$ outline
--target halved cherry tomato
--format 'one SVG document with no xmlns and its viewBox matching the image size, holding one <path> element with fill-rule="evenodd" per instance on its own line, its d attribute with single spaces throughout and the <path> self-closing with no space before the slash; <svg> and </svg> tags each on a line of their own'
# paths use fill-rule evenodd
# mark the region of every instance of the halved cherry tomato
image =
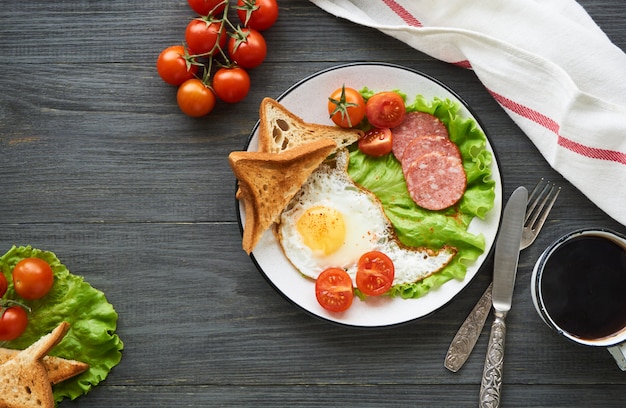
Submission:
<svg viewBox="0 0 626 408">
<path fill-rule="evenodd" d="M 260 31 L 270 28 L 276 21 L 278 17 L 279 8 L 276 0 L 238 0 L 236 8 L 238 17 L 244 26 Z"/>
<path fill-rule="evenodd" d="M 359 139 L 358 144 L 359 149 L 365 154 L 376 157 L 384 156 L 392 151 L 392 131 L 388 128 L 373 128 L 368 131 Z"/>
<path fill-rule="evenodd" d="M 367 118 L 372 126 L 380 128 L 392 128 L 397 126 L 403 121 L 406 111 L 404 100 L 398 93 L 389 91 L 390 92 L 380 92 L 369 98 L 366 104 L 366 112 Z"/>
<path fill-rule="evenodd" d="M 6 308 L 0 308 L 0 341 L 10 341 L 19 337 L 25 330 L 28 324 L 28 317 L 26 312 L 22 307 L 16 306 L 11 306 Z"/>
<path fill-rule="evenodd" d="M 365 254 L 359 259 L 356 280 L 357 287 L 360 291 L 369 296 L 378 296 L 388 291 L 391 287 L 393 282 L 395 271 L 393 263 L 389 257 L 383 253 L 378 251 L 372 251 Z"/>
<path fill-rule="evenodd" d="M 216 104 L 216 97 L 213 91 L 200 80 L 196 78 L 185 81 L 178 89 L 177 94 L 177 103 L 182 112 L 192 117 L 200 117 L 206 115 L 212 111 Z"/>
<path fill-rule="evenodd" d="M 5 294 L 8 288 L 8 283 L 6 278 L 2 272 L 0 272 L 0 299 Z"/>
<path fill-rule="evenodd" d="M 358 125 L 365 116 L 365 101 L 359 92 L 354 89 L 343 86 L 335 90 L 328 99 L 328 112 L 330 117 L 335 124 L 344 128 L 350 128 Z"/>
<path fill-rule="evenodd" d="M 226 4 L 229 0 L 187 0 L 190 7 L 197 13 L 202 16 L 206 16 L 210 14 L 216 16 L 220 14 L 224 11 Z"/>
<path fill-rule="evenodd" d="M 247 95 L 250 89 L 251 84 L 249 75 L 244 69 L 239 67 L 229 68 L 224 67 L 217 70 L 213 77 L 213 88 L 218 98 L 227 103 L 235 103 L 244 99 Z"/>
<path fill-rule="evenodd" d="M 54 281 L 54 277 L 52 269 L 48 263 L 42 259 L 38 258 L 25 258 L 18 262 L 15 266 L 12 272 L 12 278 L 15 290 L 18 295 L 24 299 L 29 300 L 33 300 L 41 298 L 49 292 L 53 285 Z"/>
<path fill-rule="evenodd" d="M 194 64 L 188 53 L 182 45 L 176 45 L 165 48 L 158 56 L 156 65 L 158 74 L 163 80 L 169 84 L 177 86 L 194 77 L 198 70 L 198 65 Z"/>
<path fill-rule="evenodd" d="M 185 40 L 189 49 L 195 54 L 213 55 L 219 52 L 219 48 L 224 49 L 228 39 L 227 31 L 224 23 L 216 21 L 210 21 L 200 18 L 189 21 L 185 33 Z"/>
<path fill-rule="evenodd" d="M 243 28 L 235 31 L 229 40 L 228 45 L 228 52 L 234 62 L 242 68 L 251 69 L 260 65 L 265 59 L 267 52 L 267 46 L 263 35 L 257 30 L 247 28 Z"/>
<path fill-rule="evenodd" d="M 348 309 L 352 303 L 354 295 L 351 278 L 345 270 L 338 268 L 328 268 L 321 273 L 318 277 L 315 284 L 315 292 L 317 300 L 322 307 L 327 310 L 333 312 L 342 312 Z"/>
</svg>

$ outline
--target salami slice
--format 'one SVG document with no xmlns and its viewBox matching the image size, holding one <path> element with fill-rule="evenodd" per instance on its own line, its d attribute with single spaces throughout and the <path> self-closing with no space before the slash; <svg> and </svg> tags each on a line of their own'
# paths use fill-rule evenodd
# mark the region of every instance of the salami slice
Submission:
<svg viewBox="0 0 626 408">
<path fill-rule="evenodd" d="M 466 187 L 466 177 L 462 163 L 459 158 L 452 156 L 447 156 L 438 152 L 433 152 L 422 155 L 409 166 L 405 175 L 408 190 L 415 203 L 421 207 L 430 210 L 441 210 L 450 207 L 459 201 L 463 195 Z"/>
<path fill-rule="evenodd" d="M 446 156 L 451 156 L 456 157 L 461 161 L 461 155 L 458 146 L 451 141 L 447 136 L 431 135 L 415 138 L 404 151 L 401 162 L 403 170 L 405 173 L 410 165 L 422 155 L 433 152 L 439 152 Z"/>
<path fill-rule="evenodd" d="M 436 135 L 448 137 L 448 131 L 444 124 L 435 116 L 425 112 L 407 112 L 403 121 L 400 125 L 392 129 L 393 136 L 392 149 L 393 153 L 397 159 L 401 161 L 405 150 L 414 139 L 422 136 L 431 135 Z"/>
</svg>

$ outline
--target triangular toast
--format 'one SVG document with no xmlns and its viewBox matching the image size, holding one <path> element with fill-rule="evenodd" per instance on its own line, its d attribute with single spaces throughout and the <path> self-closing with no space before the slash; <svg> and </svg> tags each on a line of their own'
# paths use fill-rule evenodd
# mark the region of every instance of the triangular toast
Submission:
<svg viewBox="0 0 626 408">
<path fill-rule="evenodd" d="M 275 100 L 267 97 L 262 100 L 260 107 L 259 138 L 258 151 L 276 153 L 289 150 L 295 147 L 317 140 L 328 138 L 333 139 L 337 145 L 336 150 L 346 147 L 357 141 L 364 133 L 359 129 L 346 129 L 335 126 L 307 123 Z"/>
<path fill-rule="evenodd" d="M 62 321 L 52 332 L 45 335 L 26 349 L 21 351 L 11 359 L 0 365 L 0 407 L 5 408 L 39 407 L 44 408 L 53 408 L 55 404 L 53 396 L 51 383 L 42 360 L 47 353 L 60 342 L 69 329 L 69 323 Z"/>
<path fill-rule="evenodd" d="M 42 359 L 43 364 L 46 369 L 51 384 L 54 385 L 73 377 L 86 371 L 89 367 L 87 363 L 55 356 L 47 356 Z M 4 348 L 0 348 L 0 365 L 1 365 L 19 354 L 21 350 L 10 349 Z"/>
<path fill-rule="evenodd" d="M 243 248 L 249 255 L 264 233 L 278 218 L 283 210 L 312 173 L 336 148 L 336 143 L 329 139 L 322 139 L 302 145 L 281 153 L 251 152 L 230 152 L 229 161 L 233 171 L 239 182 L 239 188 L 238 199 L 243 200 L 245 212 L 245 220 L 242 244 Z"/>
</svg>

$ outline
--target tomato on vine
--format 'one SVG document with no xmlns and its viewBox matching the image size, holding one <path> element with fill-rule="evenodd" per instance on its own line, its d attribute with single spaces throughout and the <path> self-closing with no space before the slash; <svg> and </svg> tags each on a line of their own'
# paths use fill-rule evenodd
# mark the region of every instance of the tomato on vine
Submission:
<svg viewBox="0 0 626 408">
<path fill-rule="evenodd" d="M 237 67 L 224 67 L 217 70 L 213 77 L 213 88 L 218 98 L 223 101 L 229 103 L 235 103 L 244 99 L 248 94 L 250 87 L 250 78 L 247 72 L 243 68 Z"/>
<path fill-rule="evenodd" d="M 218 53 L 220 48 L 223 50 L 228 40 L 228 36 L 224 22 L 220 20 L 214 20 L 202 18 L 190 20 L 185 31 L 185 40 L 189 49 L 193 54 L 212 55 Z"/>
<path fill-rule="evenodd" d="M 213 16 L 217 16 L 221 14 L 224 10 L 229 0 L 187 0 L 190 7 L 197 13 L 202 16 L 212 15 Z"/>
<path fill-rule="evenodd" d="M 267 48 L 265 40 L 262 34 L 256 30 L 248 28 L 238 28 L 231 36 L 228 43 L 228 51 L 230 56 L 235 63 L 241 67 L 251 69 L 260 65 L 265 59 L 267 52 Z"/>
<path fill-rule="evenodd" d="M 351 88 L 344 87 L 337 89 L 332 93 L 328 99 L 328 110 L 331 120 L 338 126 L 346 128 L 350 128 L 359 124 L 365 116 L 365 102 L 361 94 L 356 90 Z"/>
<path fill-rule="evenodd" d="M 7 307 L 0 307 L 0 341 L 10 341 L 19 337 L 25 330 L 28 324 L 28 316 L 25 310 L 19 306 L 11 306 Z"/>
<path fill-rule="evenodd" d="M 198 65 L 190 55 L 183 45 L 176 45 L 165 48 L 158 56 L 156 65 L 158 74 L 166 83 L 177 86 L 181 84 L 185 81 L 194 77 L 198 71 Z"/>
<path fill-rule="evenodd" d="M 260 31 L 268 30 L 277 21 L 279 11 L 277 1 L 275 0 L 238 0 L 236 8 L 238 17 L 244 26 Z"/>
<path fill-rule="evenodd" d="M 216 97 L 213 91 L 200 79 L 195 78 L 193 79 L 189 79 L 180 86 L 177 92 L 177 103 L 182 112 L 192 117 L 199 117 L 204 116 L 211 112 L 214 108 L 216 103 Z"/>
</svg>

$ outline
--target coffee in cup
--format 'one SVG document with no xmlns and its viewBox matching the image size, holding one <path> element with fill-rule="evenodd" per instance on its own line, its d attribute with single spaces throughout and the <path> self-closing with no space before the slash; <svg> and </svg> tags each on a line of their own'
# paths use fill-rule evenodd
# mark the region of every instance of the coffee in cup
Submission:
<svg viewBox="0 0 626 408">
<path fill-rule="evenodd" d="M 622 370 L 626 370 L 626 236 L 607 229 L 586 229 L 572 232 L 560 238 L 547 248 L 539 258 L 533 270 L 531 286 L 531 293 L 536 310 L 546 324 L 568 339 L 583 345 L 607 347 Z"/>
</svg>

